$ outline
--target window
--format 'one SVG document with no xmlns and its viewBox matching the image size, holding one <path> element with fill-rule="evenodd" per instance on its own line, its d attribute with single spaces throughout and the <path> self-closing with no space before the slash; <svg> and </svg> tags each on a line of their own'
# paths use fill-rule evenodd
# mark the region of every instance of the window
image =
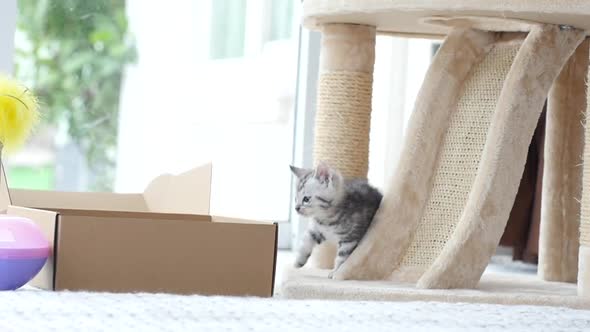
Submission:
<svg viewBox="0 0 590 332">
<path fill-rule="evenodd" d="M 211 210 L 213 214 L 286 222 L 289 214 L 290 172 L 293 138 L 293 113 L 296 83 L 298 38 L 298 0 L 271 1 L 220 0 L 208 1 L 179 0 L 171 3 L 137 0 L 75 0 L 53 1 L 18 0 L 17 31 L 15 35 L 15 76 L 33 88 L 43 103 L 44 122 L 24 150 L 6 160 L 12 187 L 58 190 L 140 192 L 158 174 L 182 172 L 202 163 L 213 161 L 213 172 Z"/>
<path fill-rule="evenodd" d="M 414 107 L 416 98 L 433 55 L 436 50 L 434 41 L 425 39 L 414 39 L 385 36 L 377 36 L 376 45 L 376 58 L 374 74 L 373 97 L 373 105 L 370 142 L 369 179 L 373 184 L 384 190 L 387 186 L 389 178 L 393 175 L 401 150 L 405 130 Z"/>
<path fill-rule="evenodd" d="M 27 149 L 9 159 L 8 175 L 12 186 L 39 189 L 88 190 L 112 190 L 115 173 L 119 104 L 124 68 L 135 60 L 135 49 L 127 25 L 124 1 L 52 1 L 18 0 L 18 8 L 14 58 L 14 75 L 34 90 L 40 99 L 43 110 L 43 122 Z"/>
<path fill-rule="evenodd" d="M 271 5 L 270 14 L 271 12 L 270 18 L 269 41 L 287 39 L 291 37 L 293 33 L 293 13 L 294 1 L 270 1 L 270 7 Z"/>
<path fill-rule="evenodd" d="M 291 175 L 287 165 L 293 160 L 293 141 L 303 141 L 305 145 L 295 149 L 300 155 L 312 156 L 312 141 L 295 137 L 294 132 L 311 135 L 313 122 L 302 113 L 299 119 L 306 127 L 293 130 L 297 71 L 317 70 L 319 39 L 304 47 L 315 49 L 298 69 L 300 0 L 269 1 L 219 0 L 206 1 L 178 0 L 171 4 L 154 1 L 132 0 L 65 0 L 61 1 L 7 0 L 1 6 L 17 2 L 18 8 L 14 55 L 9 46 L 0 53 L 0 65 L 8 53 L 14 60 L 14 75 L 34 89 L 43 103 L 44 122 L 24 150 L 6 159 L 12 187 L 56 190 L 138 192 L 156 176 L 166 172 L 182 172 L 204 162 L 213 161 L 211 213 L 223 215 L 283 222 L 289 220 Z M 432 41 L 378 37 L 371 142 L 370 180 L 382 189 L 396 164 L 405 126 L 431 56 Z M 302 90 L 304 86 L 313 84 L 313 72 L 299 82 L 299 98 L 310 98 L 312 89 Z M 313 102 L 302 104 L 300 100 L 303 112 L 313 112 Z M 0 32 L 11 31 L 8 20 L 1 20 L 5 26 Z"/>
<path fill-rule="evenodd" d="M 220 59 L 240 57 L 244 56 L 245 18 L 246 20 L 246 0 L 211 0 L 211 25 L 210 54 L 210 59 Z M 288 3 L 291 1 L 285 1 Z"/>
</svg>

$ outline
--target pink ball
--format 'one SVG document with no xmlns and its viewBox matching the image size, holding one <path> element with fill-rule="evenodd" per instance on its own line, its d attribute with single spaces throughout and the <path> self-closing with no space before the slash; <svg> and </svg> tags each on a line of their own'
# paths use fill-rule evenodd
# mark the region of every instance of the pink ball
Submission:
<svg viewBox="0 0 590 332">
<path fill-rule="evenodd" d="M 50 254 L 50 244 L 40 229 L 34 222 L 27 218 L 12 216 L 0 215 L 0 290 L 14 290 L 20 288 L 36 276 L 42 268 Z"/>
</svg>

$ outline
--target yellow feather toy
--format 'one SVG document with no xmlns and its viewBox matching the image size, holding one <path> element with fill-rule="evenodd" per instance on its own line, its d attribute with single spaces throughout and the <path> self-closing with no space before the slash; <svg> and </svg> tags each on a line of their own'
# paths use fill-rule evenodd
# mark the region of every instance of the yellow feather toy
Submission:
<svg viewBox="0 0 590 332">
<path fill-rule="evenodd" d="M 0 157 L 4 147 L 8 152 L 13 151 L 24 144 L 32 130 L 39 120 L 39 107 L 37 99 L 30 90 L 11 78 L 4 76 L 0 76 Z"/>
</svg>

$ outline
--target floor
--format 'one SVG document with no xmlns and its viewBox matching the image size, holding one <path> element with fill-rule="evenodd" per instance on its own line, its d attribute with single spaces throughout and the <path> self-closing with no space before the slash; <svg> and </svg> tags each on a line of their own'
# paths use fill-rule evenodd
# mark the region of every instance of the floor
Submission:
<svg viewBox="0 0 590 332">
<path fill-rule="evenodd" d="M 525 306 L 507 306 L 487 304 L 424 302 L 339 301 L 321 300 L 288 300 L 277 297 L 269 299 L 221 297 L 183 296 L 164 294 L 124 294 L 33 291 L 27 288 L 11 292 L 0 292 L 0 332 L 53 331 L 195 331 L 199 330 L 230 331 L 304 331 L 341 332 L 410 330 L 415 331 L 497 331 L 506 332 L 532 330 L 536 332 L 549 331 L 590 331 L 590 313 L 586 311 L 555 307 Z M 537 269 L 532 265 L 512 262 L 509 256 L 497 255 L 490 265 L 491 269 L 517 269 L 523 273 L 534 274 Z M 279 251 L 277 266 L 277 289 L 283 280 L 283 270 L 293 262 L 293 253 L 289 251 Z"/>
<path fill-rule="evenodd" d="M 536 331 L 590 331 L 590 313 L 586 311 L 555 307 L 525 306 L 508 306 L 485 304 L 426 302 L 403 302 L 300 300 L 191 296 L 183 296 L 164 294 L 120 294 L 73 292 L 55 292 L 21 290 L 10 292 L 0 292 L 0 332 L 73 331 L 303 331 L 341 332 L 376 331 Z"/>
<path fill-rule="evenodd" d="M 275 294 L 280 294 L 280 288 L 281 284 L 284 279 L 285 271 L 286 267 L 292 266 L 295 256 L 292 250 L 279 250 L 277 254 L 277 258 L 275 278 Z"/>
</svg>

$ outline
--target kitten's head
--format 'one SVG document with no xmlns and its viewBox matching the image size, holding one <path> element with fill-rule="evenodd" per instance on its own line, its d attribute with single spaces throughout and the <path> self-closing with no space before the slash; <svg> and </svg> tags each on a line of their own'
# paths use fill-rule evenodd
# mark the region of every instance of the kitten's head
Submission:
<svg viewBox="0 0 590 332">
<path fill-rule="evenodd" d="M 292 172 L 298 178 L 297 185 L 297 191 L 295 203 L 295 208 L 298 214 L 310 217 L 320 217 L 330 209 L 341 198 L 343 191 L 343 180 L 341 174 L 335 169 L 330 167 L 321 162 L 315 169 L 306 169 L 290 166 Z"/>
</svg>

